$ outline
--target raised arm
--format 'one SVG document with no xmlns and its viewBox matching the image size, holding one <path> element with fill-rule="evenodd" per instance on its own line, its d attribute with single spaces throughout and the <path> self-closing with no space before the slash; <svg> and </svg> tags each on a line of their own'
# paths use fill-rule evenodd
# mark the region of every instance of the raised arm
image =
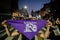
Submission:
<svg viewBox="0 0 60 40">
<path fill-rule="evenodd" d="M 7 35 L 10 36 L 10 33 L 7 27 L 7 22 L 6 24 L 7 20 L 5 20 L 1 23 L 2 25 L 3 27 L 4 25 Z"/>
</svg>

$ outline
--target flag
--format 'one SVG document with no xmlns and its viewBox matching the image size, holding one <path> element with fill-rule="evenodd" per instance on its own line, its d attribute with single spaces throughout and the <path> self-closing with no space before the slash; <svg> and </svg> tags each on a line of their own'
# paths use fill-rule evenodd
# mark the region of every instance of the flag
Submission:
<svg viewBox="0 0 60 40">
<path fill-rule="evenodd" d="M 23 34 L 30 40 L 42 29 L 42 26 L 43 28 L 46 24 L 46 20 L 8 20 L 6 21 L 10 24 L 21 33 Z"/>
</svg>

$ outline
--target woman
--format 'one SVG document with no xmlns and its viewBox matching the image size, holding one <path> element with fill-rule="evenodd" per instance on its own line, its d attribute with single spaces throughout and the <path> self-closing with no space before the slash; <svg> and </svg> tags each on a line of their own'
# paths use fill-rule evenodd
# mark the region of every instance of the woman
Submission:
<svg viewBox="0 0 60 40">
<path fill-rule="evenodd" d="M 43 27 L 39 32 L 37 35 L 38 36 L 38 40 L 48 39 L 47 38 L 49 37 L 50 33 L 50 30 L 49 32 L 51 25 L 52 27 L 52 23 L 48 20 L 47 19 L 46 27 Z"/>
<path fill-rule="evenodd" d="M 7 20 L 5 20 L 1 23 L 2 25 L 3 27 L 4 25 L 7 35 L 10 36 L 15 36 L 20 34 L 17 32 L 15 32 L 11 33 L 8 28 L 9 23 L 8 25 Z M 17 11 L 16 11 L 12 13 L 12 17 L 11 20 L 15 20 L 20 18 L 17 18 L 19 15 Z"/>
<path fill-rule="evenodd" d="M 52 24 L 48 19 L 47 22 L 46 26 L 47 28 L 45 33 L 42 33 L 41 31 L 37 34 L 38 38 L 39 40 L 42 40 L 40 39 L 39 38 L 41 37 L 42 38 L 47 38 L 48 37 L 50 32 L 49 31 L 49 30 L 52 25 Z M 7 27 L 8 26 L 6 22 L 8 21 L 6 20 L 5 19 L 2 23 L 2 24 L 5 28 L 6 32 L 8 36 L 15 36 L 21 34 L 17 31 L 12 33 L 10 33 Z M 15 17 L 19 15 L 15 13 L 14 14 L 13 12 L 12 17 L 13 15 L 12 20 L 15 20 L 17 18 Z M 28 19 L 31 20 L 38 20 L 34 17 L 35 18 L 32 17 Z M 16 14 L 16 15 L 15 16 L 15 14 Z M 25 38 L 25 40 L 26 40 L 26 39 Z"/>
</svg>

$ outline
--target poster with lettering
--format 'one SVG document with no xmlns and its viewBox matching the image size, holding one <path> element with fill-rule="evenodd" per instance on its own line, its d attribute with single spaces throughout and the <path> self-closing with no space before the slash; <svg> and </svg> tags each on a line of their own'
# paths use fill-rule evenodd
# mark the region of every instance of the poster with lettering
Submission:
<svg viewBox="0 0 60 40">
<path fill-rule="evenodd" d="M 30 40 L 42 29 L 42 26 L 43 28 L 46 24 L 46 20 L 8 20 L 6 21 L 10 24 L 21 33 L 23 34 Z"/>
</svg>

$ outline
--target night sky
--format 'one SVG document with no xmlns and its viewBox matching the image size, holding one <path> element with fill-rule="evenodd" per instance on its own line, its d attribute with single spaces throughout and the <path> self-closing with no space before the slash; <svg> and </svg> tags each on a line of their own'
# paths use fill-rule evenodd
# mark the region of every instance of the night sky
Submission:
<svg viewBox="0 0 60 40">
<path fill-rule="evenodd" d="M 43 9 L 43 5 L 46 3 L 49 3 L 51 1 L 49 0 L 19 0 L 18 4 L 19 8 L 20 9 L 24 7 L 26 4 L 28 13 L 31 13 L 32 9 L 33 11 L 40 10 L 42 7 Z"/>
</svg>

